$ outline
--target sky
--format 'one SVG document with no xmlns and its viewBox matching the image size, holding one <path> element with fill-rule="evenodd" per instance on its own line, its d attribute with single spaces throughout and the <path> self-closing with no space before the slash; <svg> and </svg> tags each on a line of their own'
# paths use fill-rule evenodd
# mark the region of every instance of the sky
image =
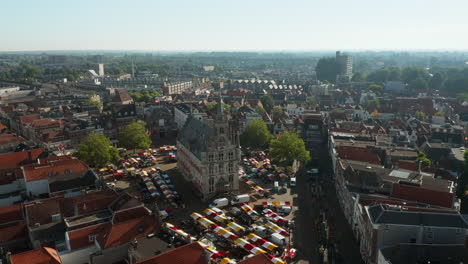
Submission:
<svg viewBox="0 0 468 264">
<path fill-rule="evenodd" d="M 339 50 L 468 50 L 468 0 L 462 0 L 266 0 L 76 0 L 4 0 L 0 6 L 0 51 L 55 50 L 136 50 L 159 51 L 286 51 Z"/>
</svg>

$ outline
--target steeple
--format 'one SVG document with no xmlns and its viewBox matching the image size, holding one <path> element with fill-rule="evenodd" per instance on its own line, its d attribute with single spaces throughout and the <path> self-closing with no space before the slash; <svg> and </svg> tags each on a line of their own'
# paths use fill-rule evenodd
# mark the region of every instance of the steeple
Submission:
<svg viewBox="0 0 468 264">
<path fill-rule="evenodd" d="M 217 94 L 219 95 L 218 99 L 217 108 L 216 116 L 218 120 L 220 120 L 224 119 L 223 100 L 222 102 L 221 93 Z"/>
</svg>

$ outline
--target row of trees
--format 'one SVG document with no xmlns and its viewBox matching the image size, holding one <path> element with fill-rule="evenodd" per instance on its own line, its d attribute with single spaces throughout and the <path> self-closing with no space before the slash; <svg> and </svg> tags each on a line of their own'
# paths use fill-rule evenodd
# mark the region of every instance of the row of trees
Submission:
<svg viewBox="0 0 468 264">
<path fill-rule="evenodd" d="M 271 160 L 291 165 L 295 159 L 302 162 L 306 162 L 310 160 L 310 153 L 306 150 L 304 141 L 296 134 L 288 131 L 285 131 L 282 135 L 275 137 L 270 133 L 265 122 L 262 120 L 253 120 L 245 129 L 241 136 L 241 145 L 244 147 L 254 149 L 263 149 L 269 147 Z"/>
<path fill-rule="evenodd" d="M 420 66 L 411 66 L 403 68 L 393 66 L 380 69 L 367 74 L 362 72 L 355 72 L 352 77 L 352 81 L 357 82 L 363 82 L 365 81 L 377 83 L 384 83 L 388 81 L 401 81 L 407 84 L 408 89 L 428 89 L 441 90 L 458 93 L 462 93 L 468 91 L 468 67 L 462 68 L 434 66 L 429 69 L 424 68 Z M 337 72 L 337 68 L 335 58 L 331 57 L 324 57 L 319 60 L 315 69 L 318 80 L 322 81 L 335 82 Z"/>
<path fill-rule="evenodd" d="M 148 103 L 153 101 L 155 97 L 160 96 L 160 94 L 158 91 L 154 90 L 144 90 L 142 91 L 137 91 L 129 92 L 129 94 L 135 102 L 143 102 Z"/>
<path fill-rule="evenodd" d="M 450 67 L 434 67 L 430 69 L 426 69 L 418 66 L 413 66 L 411 67 L 406 67 L 402 69 L 398 67 L 393 67 L 383 68 L 372 72 L 367 75 L 361 72 L 354 73 L 351 81 L 360 82 L 365 81 L 379 83 L 384 83 L 388 81 L 401 81 L 407 84 L 409 89 L 428 89 L 441 90 L 458 93 L 462 93 L 468 90 L 468 68 L 459 69 Z"/>
<path fill-rule="evenodd" d="M 105 135 L 94 132 L 87 137 L 83 143 L 79 145 L 77 150 L 73 155 L 84 161 L 92 167 L 99 168 L 105 166 L 111 162 L 115 162 L 120 158 L 119 151 L 114 147 L 112 145 L 109 139 Z M 145 124 L 142 122 L 133 122 L 118 134 L 119 145 L 125 148 L 134 150 L 139 149 L 148 149 L 151 145 L 151 140 L 145 128 Z"/>
</svg>

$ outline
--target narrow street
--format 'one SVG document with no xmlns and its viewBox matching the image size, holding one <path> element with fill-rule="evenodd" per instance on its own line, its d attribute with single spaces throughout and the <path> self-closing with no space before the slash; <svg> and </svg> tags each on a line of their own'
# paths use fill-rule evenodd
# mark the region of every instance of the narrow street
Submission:
<svg viewBox="0 0 468 264">
<path fill-rule="evenodd" d="M 320 246 L 320 236 L 319 231 L 316 227 L 316 222 L 319 219 L 321 212 L 326 215 L 328 221 L 335 234 L 336 247 L 334 251 L 334 257 L 328 259 L 329 263 L 346 263 L 353 264 L 362 262 L 359 250 L 359 246 L 353 236 L 352 231 L 343 214 L 338 202 L 332 178 L 332 170 L 331 161 L 329 157 L 325 146 L 321 146 L 318 150 L 312 151 L 312 155 L 319 157 L 319 166 L 322 194 L 320 197 L 316 191 L 317 187 L 312 187 L 312 181 L 309 181 L 307 176 L 303 170 L 298 177 L 298 186 L 297 186 L 299 210 L 296 218 L 295 243 L 297 246 L 301 259 L 309 260 L 309 263 L 322 263 L 319 250 Z"/>
</svg>

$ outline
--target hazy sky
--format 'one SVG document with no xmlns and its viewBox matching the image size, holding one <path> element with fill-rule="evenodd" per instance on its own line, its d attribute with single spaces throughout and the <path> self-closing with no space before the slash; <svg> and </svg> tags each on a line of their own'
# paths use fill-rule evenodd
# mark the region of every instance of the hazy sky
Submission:
<svg viewBox="0 0 468 264">
<path fill-rule="evenodd" d="M 375 49 L 445 49 L 468 50 L 468 0 L 281 0 L 86 0 L 4 0 L 0 5 L 0 51 L 23 50 L 98 50 L 102 49 L 161 50 L 331 50 L 337 49 L 350 50 Z"/>
</svg>

